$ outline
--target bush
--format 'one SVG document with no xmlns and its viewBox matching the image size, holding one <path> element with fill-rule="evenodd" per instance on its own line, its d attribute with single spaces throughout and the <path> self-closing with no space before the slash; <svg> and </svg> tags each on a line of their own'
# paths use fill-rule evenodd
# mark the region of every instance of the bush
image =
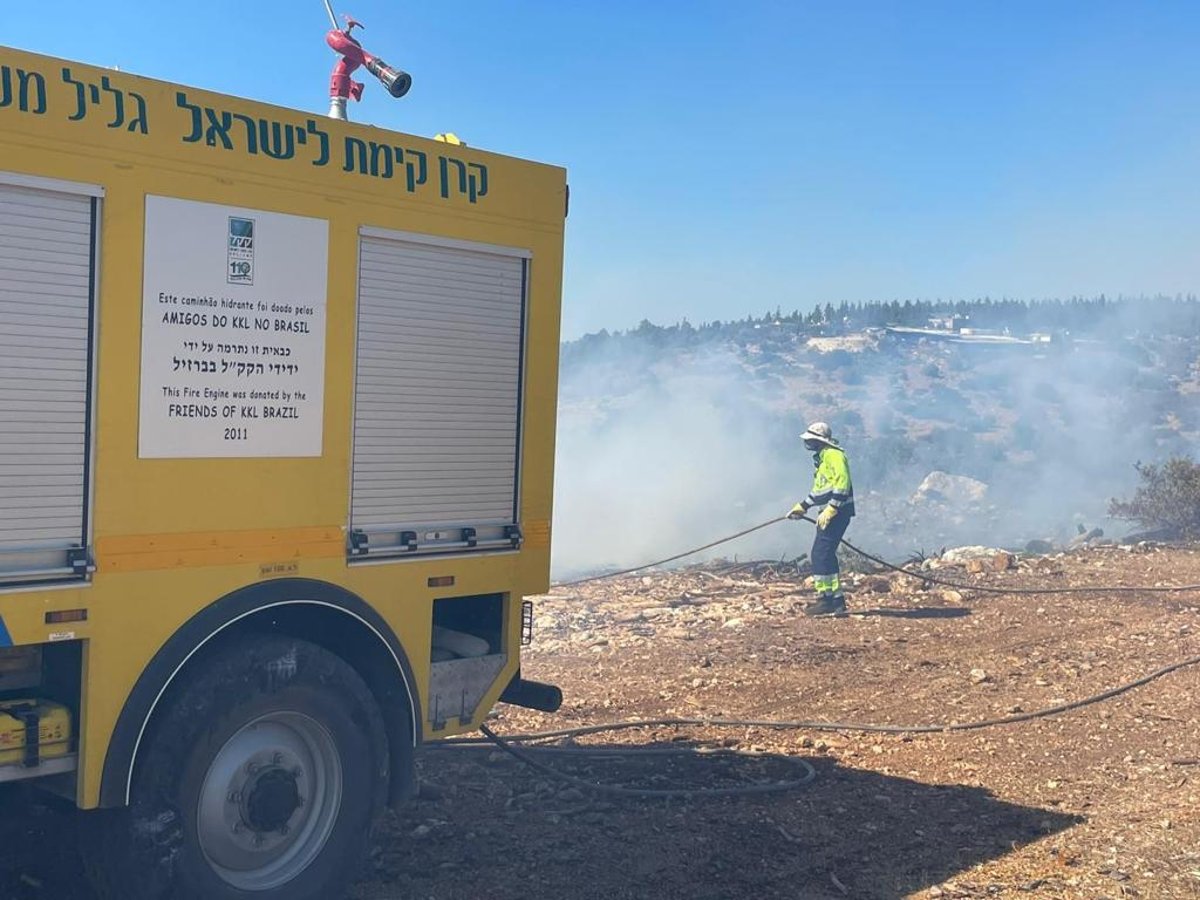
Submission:
<svg viewBox="0 0 1200 900">
<path fill-rule="evenodd" d="M 1130 501 L 1111 499 L 1108 513 L 1114 517 L 1134 521 L 1148 528 L 1169 528 L 1178 531 L 1183 538 L 1200 538 L 1200 465 L 1187 456 L 1173 456 L 1161 465 L 1136 463 L 1135 468 L 1142 480 Z"/>
</svg>

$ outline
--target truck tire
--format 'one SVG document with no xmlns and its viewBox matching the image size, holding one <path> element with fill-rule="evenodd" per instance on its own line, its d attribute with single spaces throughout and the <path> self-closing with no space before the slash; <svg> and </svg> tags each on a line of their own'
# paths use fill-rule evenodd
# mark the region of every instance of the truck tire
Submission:
<svg viewBox="0 0 1200 900">
<path fill-rule="evenodd" d="M 164 697 L 139 753 L 129 808 L 85 815 L 81 841 L 89 874 L 101 896 L 111 900 L 334 900 L 343 896 L 369 843 L 370 831 L 387 791 L 388 749 L 382 716 L 366 684 L 345 661 L 314 644 L 279 636 L 249 637 L 192 665 L 187 682 Z"/>
</svg>

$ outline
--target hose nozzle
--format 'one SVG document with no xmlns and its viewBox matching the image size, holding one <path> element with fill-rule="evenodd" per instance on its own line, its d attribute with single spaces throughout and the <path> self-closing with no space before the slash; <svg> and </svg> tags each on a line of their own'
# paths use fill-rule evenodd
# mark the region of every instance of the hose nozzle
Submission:
<svg viewBox="0 0 1200 900">
<path fill-rule="evenodd" d="M 378 57 L 370 57 L 365 64 L 365 68 L 379 80 L 387 90 L 392 97 L 399 98 L 405 96 L 411 87 L 412 83 L 411 75 L 405 71 L 393 68 Z"/>
</svg>

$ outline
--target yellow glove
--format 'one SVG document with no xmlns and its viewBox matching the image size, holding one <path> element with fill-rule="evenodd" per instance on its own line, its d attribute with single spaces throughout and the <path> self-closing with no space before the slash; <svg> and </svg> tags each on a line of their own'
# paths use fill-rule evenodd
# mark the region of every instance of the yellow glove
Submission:
<svg viewBox="0 0 1200 900">
<path fill-rule="evenodd" d="M 831 505 L 826 505 L 817 518 L 817 527 L 823 530 L 827 527 L 837 514 L 837 508 Z"/>
<path fill-rule="evenodd" d="M 809 508 L 802 502 L 794 504 L 787 517 L 790 519 L 797 520 L 803 518 Z"/>
</svg>

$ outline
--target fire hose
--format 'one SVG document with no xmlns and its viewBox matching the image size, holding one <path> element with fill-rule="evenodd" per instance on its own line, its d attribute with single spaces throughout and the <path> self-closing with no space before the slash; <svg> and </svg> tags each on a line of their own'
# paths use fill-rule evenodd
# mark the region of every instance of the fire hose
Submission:
<svg viewBox="0 0 1200 900">
<path fill-rule="evenodd" d="M 866 552 L 843 538 L 840 543 L 855 553 L 874 563 L 896 572 L 914 577 L 921 581 L 962 590 L 998 594 L 1041 595 L 1122 592 L 1135 591 L 1151 593 L 1172 593 L 1200 591 L 1200 584 L 1176 586 L 1082 586 L 1051 588 L 1018 588 L 968 584 L 941 579 L 921 571 L 914 571 L 903 566 L 892 563 Z M 788 516 L 780 516 L 704 545 L 663 559 L 626 569 L 614 571 L 571 581 L 554 583 L 554 587 L 571 587 L 630 574 L 659 566 L 691 556 L 787 520 Z M 812 518 L 804 515 L 803 520 L 816 525 Z"/>
<path fill-rule="evenodd" d="M 808 784 L 815 778 L 815 769 L 803 759 L 784 757 L 789 763 L 802 767 L 805 774 L 796 779 L 712 789 L 647 789 L 591 782 L 556 769 L 535 758 L 534 753 L 547 753 L 616 757 L 632 755 L 663 756 L 689 755 L 694 757 L 734 755 L 753 758 L 760 755 L 738 751 L 683 748 L 666 750 L 577 746 L 540 746 L 535 742 L 646 728 L 756 728 L 781 731 L 853 732 L 904 735 L 949 733 L 981 730 L 1051 717 L 1104 702 L 1139 688 L 1174 672 L 1200 664 L 1200 654 L 1180 660 L 1135 679 L 1086 697 L 1037 710 L 975 721 L 938 724 L 885 724 L 808 720 L 775 720 L 667 717 L 654 719 L 631 720 L 520 734 L 499 735 L 484 724 L 480 728 L 484 738 L 450 738 L 431 747 L 488 748 L 494 745 L 534 770 L 583 790 L 601 794 L 641 798 L 713 798 L 789 791 Z"/>
<path fill-rule="evenodd" d="M 1051 717 L 1111 700 L 1177 671 L 1200 664 L 1200 654 L 1169 664 L 1138 678 L 1083 698 L 1037 710 L 966 722 L 892 725 L 854 722 L 671 717 L 623 721 L 520 734 L 500 735 L 484 724 L 480 729 L 484 737 L 453 738 L 432 746 L 467 748 L 498 748 L 534 770 L 587 792 L 629 798 L 678 798 L 691 799 L 740 796 L 789 791 L 813 782 L 817 771 L 804 759 L 785 757 L 788 762 L 799 767 L 804 773 L 795 779 L 707 789 L 646 789 L 617 784 L 600 784 L 566 773 L 535 758 L 535 754 L 566 754 L 581 756 L 617 758 L 627 756 L 758 757 L 741 751 L 680 748 L 662 749 L 543 745 L 539 742 L 636 729 L 655 728 L 760 728 L 772 730 L 898 734 L 935 734 L 981 730 Z M 842 539 L 848 549 L 885 568 L 939 585 L 987 593 L 1033 595 L 1120 592 L 1180 593 L 1200 590 L 1200 584 L 1173 586 L 1097 586 L 1050 588 L 1006 588 L 958 583 L 890 563 L 870 554 Z M 651 563 L 555 585 L 569 587 L 633 573 L 682 559 L 784 521 L 788 517 L 778 517 L 693 549 Z M 816 524 L 805 515 L 804 520 Z"/>
</svg>

